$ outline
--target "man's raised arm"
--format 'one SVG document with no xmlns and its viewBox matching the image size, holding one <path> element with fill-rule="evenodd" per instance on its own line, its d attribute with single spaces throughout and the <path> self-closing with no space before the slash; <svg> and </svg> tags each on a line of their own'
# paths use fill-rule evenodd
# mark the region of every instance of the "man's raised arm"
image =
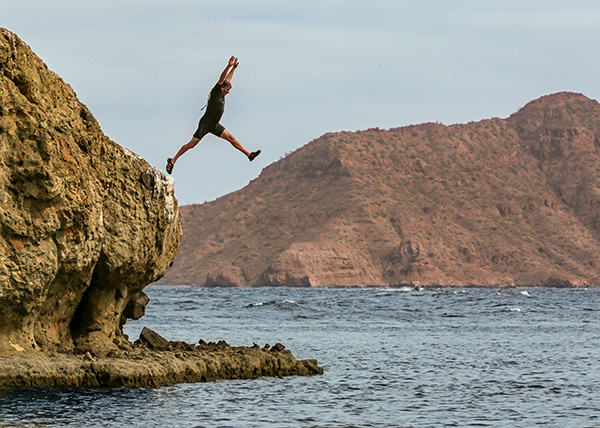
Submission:
<svg viewBox="0 0 600 428">
<path fill-rule="evenodd" d="M 228 81 L 230 82 L 233 76 L 233 74 L 235 70 L 239 64 L 238 59 L 232 56 L 229 61 L 228 65 L 222 73 L 218 82 L 219 85 L 222 85 L 224 81 Z"/>
</svg>

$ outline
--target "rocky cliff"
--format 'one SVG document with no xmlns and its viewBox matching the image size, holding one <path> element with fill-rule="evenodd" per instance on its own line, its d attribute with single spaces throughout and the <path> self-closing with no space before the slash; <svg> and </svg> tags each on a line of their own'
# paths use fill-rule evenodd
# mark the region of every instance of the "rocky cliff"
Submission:
<svg viewBox="0 0 600 428">
<path fill-rule="evenodd" d="M 141 158 L 113 142 L 105 136 L 88 108 L 79 101 L 70 86 L 54 73 L 13 33 L 0 28 L 0 351 L 89 349 L 97 351 L 115 349 L 120 335 L 121 317 L 128 303 L 148 284 L 162 277 L 178 251 L 181 237 L 180 216 L 171 181 Z"/>
<path fill-rule="evenodd" d="M 169 341 L 147 328 L 133 344 L 121 332 L 125 319 L 142 317 L 148 299 L 141 289 L 162 277 L 178 251 L 181 239 L 180 215 L 171 179 L 139 157 L 108 139 L 86 106 L 79 102 L 73 90 L 55 74 L 13 33 L 0 28 L 0 387 L 47 386 L 154 386 L 179 382 L 193 382 L 217 379 L 246 379 L 266 376 L 311 375 L 324 373 L 315 360 L 296 360 L 281 343 L 274 346 L 231 347 L 224 342 L 191 344 Z"/>
<path fill-rule="evenodd" d="M 327 134 L 264 169 L 259 177 L 241 190 L 205 204 L 181 207 L 184 239 L 179 254 L 163 281 L 170 284 L 195 284 L 207 286 L 249 286 L 272 285 L 302 286 L 407 285 L 440 286 L 600 286 L 600 104 L 578 93 L 560 93 L 536 99 L 505 120 L 496 118 L 474 123 L 447 126 L 431 123 L 387 130 L 371 129 L 366 131 Z"/>
</svg>

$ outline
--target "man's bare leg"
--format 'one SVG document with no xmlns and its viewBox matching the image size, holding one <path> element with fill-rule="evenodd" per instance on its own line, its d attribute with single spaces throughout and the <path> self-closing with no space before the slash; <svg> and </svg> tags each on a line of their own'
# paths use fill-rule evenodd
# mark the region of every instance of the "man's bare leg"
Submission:
<svg viewBox="0 0 600 428">
<path fill-rule="evenodd" d="M 234 147 L 246 155 L 246 157 L 250 157 L 250 152 L 245 149 L 235 138 L 225 129 L 220 136 L 222 138 L 231 143 L 233 147 Z"/>
<path fill-rule="evenodd" d="M 250 152 L 243 147 L 227 130 L 224 130 L 220 136 L 222 138 L 231 143 L 233 147 L 245 154 L 247 158 L 251 161 L 255 159 L 261 152 L 260 149 L 254 152 Z"/>
<path fill-rule="evenodd" d="M 182 156 L 184 153 L 193 148 L 199 143 L 200 139 L 195 137 L 193 137 L 188 143 L 182 146 L 174 158 L 168 158 L 167 161 L 167 165 L 166 169 L 169 174 L 171 174 L 174 166 L 178 158 Z"/>
<path fill-rule="evenodd" d="M 184 153 L 193 148 L 199 143 L 200 139 L 195 137 L 193 137 L 188 143 L 182 146 L 174 158 L 171 159 L 171 163 L 174 165 L 179 157 L 181 157 Z"/>
</svg>

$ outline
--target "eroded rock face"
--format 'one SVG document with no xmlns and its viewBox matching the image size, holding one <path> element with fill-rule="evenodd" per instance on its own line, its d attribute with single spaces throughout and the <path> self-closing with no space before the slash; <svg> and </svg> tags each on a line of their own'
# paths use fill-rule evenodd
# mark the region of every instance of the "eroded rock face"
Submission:
<svg viewBox="0 0 600 428">
<path fill-rule="evenodd" d="M 54 73 L 13 33 L 0 28 L 0 347 L 0 351 L 86 348 L 100 350 L 114 347 L 113 340 L 119 333 L 119 322 L 127 303 L 148 284 L 161 278 L 175 257 L 181 240 L 180 217 L 172 181 L 135 154 L 121 147 L 105 136 L 90 111 L 77 98 L 70 86 Z"/>
</svg>

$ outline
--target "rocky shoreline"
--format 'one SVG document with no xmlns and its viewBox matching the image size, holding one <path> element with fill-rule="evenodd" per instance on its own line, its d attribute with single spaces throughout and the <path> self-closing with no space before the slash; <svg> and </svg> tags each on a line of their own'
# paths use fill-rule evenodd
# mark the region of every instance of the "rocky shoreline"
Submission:
<svg viewBox="0 0 600 428">
<path fill-rule="evenodd" d="M 206 343 L 202 341 L 197 345 L 180 342 L 169 342 L 146 328 L 137 342 L 133 344 L 123 340 L 119 345 L 119 350 L 112 351 L 105 355 L 95 355 L 88 351 L 83 354 L 66 354 L 54 352 L 16 353 L 0 355 L 0 388 L 29 387 L 156 387 L 169 384 L 203 382 L 225 379 L 253 379 L 263 377 L 301 376 L 322 374 L 323 370 L 314 359 L 298 360 L 282 344 L 258 346 L 260 345 L 233 347 L 223 341 L 216 343 Z"/>
</svg>

